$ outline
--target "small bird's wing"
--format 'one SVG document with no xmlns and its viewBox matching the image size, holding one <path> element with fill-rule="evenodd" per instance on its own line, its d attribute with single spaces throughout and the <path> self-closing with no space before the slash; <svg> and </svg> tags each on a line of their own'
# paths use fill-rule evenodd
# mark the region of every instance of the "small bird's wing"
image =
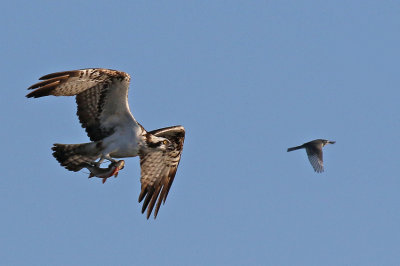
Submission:
<svg viewBox="0 0 400 266">
<path fill-rule="evenodd" d="M 173 148 L 166 151 L 150 151 L 146 153 L 140 153 L 141 177 L 141 191 L 138 202 L 140 202 L 144 199 L 142 210 L 143 214 L 147 207 L 147 219 L 148 219 L 158 198 L 154 214 L 155 219 L 158 213 L 162 200 L 164 204 L 172 184 L 180 161 L 185 135 L 185 129 L 181 126 L 175 126 L 156 130 L 148 132 L 158 137 L 162 137 L 168 139 L 173 144 Z"/>
<path fill-rule="evenodd" d="M 127 73 L 119 71 L 99 68 L 87 69 L 59 72 L 46 75 L 40 78 L 41 82 L 36 83 L 27 89 L 35 89 L 27 95 L 28 99 L 32 97 L 36 98 L 50 95 L 59 96 L 72 96 L 76 95 L 77 112 L 81 125 L 85 128 L 89 138 L 93 141 L 98 141 L 114 133 L 117 128 L 133 126 L 137 123 L 130 112 L 128 101 L 128 92 L 130 77 Z"/>
<path fill-rule="evenodd" d="M 323 157 L 322 146 L 321 144 L 319 148 L 319 145 L 309 145 L 306 149 L 307 155 L 309 160 L 315 171 L 316 172 L 320 173 L 324 171 L 323 162 Z"/>
</svg>

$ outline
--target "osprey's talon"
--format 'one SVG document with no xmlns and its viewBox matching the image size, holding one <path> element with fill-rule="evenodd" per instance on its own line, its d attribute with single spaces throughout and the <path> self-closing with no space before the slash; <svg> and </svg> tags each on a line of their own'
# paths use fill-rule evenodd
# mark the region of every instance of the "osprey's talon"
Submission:
<svg viewBox="0 0 400 266">
<path fill-rule="evenodd" d="M 108 155 L 104 156 L 103 159 L 105 159 L 109 161 L 113 164 L 119 162 L 117 161 Z"/>
<path fill-rule="evenodd" d="M 94 167 L 98 167 L 98 169 L 101 165 L 101 163 L 99 162 L 92 162 L 92 164 Z"/>
</svg>

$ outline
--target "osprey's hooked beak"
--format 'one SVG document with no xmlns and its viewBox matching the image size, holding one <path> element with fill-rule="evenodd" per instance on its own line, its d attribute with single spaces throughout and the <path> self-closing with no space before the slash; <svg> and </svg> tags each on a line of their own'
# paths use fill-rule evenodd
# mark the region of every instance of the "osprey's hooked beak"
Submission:
<svg viewBox="0 0 400 266">
<path fill-rule="evenodd" d="M 175 147 L 173 143 L 172 142 L 168 145 L 167 149 L 171 151 L 175 150 Z"/>
</svg>

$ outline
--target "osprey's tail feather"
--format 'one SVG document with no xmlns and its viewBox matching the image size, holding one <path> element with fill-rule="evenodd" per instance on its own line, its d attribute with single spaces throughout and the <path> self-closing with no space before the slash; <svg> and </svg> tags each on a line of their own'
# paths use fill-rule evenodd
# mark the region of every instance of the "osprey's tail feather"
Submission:
<svg viewBox="0 0 400 266">
<path fill-rule="evenodd" d="M 304 148 L 303 145 L 299 145 L 301 146 L 292 147 L 287 149 L 287 153 L 288 152 L 300 149 Z"/>
<path fill-rule="evenodd" d="M 57 159 L 61 166 L 63 166 L 67 169 L 75 172 L 81 170 L 85 165 L 90 164 L 101 156 L 101 142 L 90 142 L 92 143 L 74 144 L 55 144 L 52 148 L 53 152 L 53 156 Z"/>
</svg>

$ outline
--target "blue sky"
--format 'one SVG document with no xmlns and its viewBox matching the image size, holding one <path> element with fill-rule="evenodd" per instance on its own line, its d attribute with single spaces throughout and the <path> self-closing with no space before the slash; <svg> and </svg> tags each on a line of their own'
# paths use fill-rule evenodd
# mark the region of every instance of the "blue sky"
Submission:
<svg viewBox="0 0 400 266">
<path fill-rule="evenodd" d="M 2 83 L 0 136 L 2 140 L 0 191 L 0 264 L 5 265 L 400 265 L 400 232 L 399 121 L 400 3 L 396 1 L 365 1 L 41 1 L 10 1 L 3 3 L 0 19 L 0 48 Z M 87 179 L 87 173 L 73 173 L 61 168 L 51 154 L 52 143 L 80 143 L 89 141 L 77 119 L 74 99 L 50 97 L 38 99 L 25 99 L 26 88 L 48 73 L 89 67 L 102 67 L 127 71 L 132 77 L 129 98 L 131 109 L 137 120 L 148 130 L 180 124 L 186 128 L 186 139 L 181 163 L 166 204 L 162 206 L 156 220 L 145 218 L 137 201 L 140 190 L 138 158 L 129 158 L 119 176 L 103 185 L 100 180 Z M 325 138 L 338 141 L 324 149 L 325 170 L 323 174 L 314 173 L 303 150 L 287 154 L 286 149 L 316 138 Z"/>
</svg>

